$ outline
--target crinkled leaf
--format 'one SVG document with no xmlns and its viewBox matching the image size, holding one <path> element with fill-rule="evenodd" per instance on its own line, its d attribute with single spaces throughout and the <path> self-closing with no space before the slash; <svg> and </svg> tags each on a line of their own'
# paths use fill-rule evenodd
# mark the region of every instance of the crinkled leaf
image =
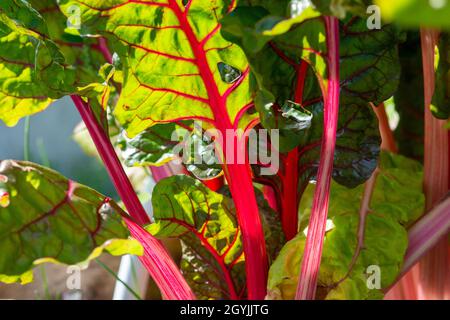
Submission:
<svg viewBox="0 0 450 320">
<path fill-rule="evenodd" d="M 245 50 L 257 79 L 260 89 L 255 101 L 256 107 L 260 113 L 261 122 L 265 128 L 280 128 L 280 150 L 286 152 L 297 146 L 303 149 L 300 166 L 301 173 L 305 182 L 314 177 L 318 162 L 319 156 L 323 117 L 321 100 L 326 83 L 326 64 L 322 56 L 325 51 L 325 32 L 322 20 L 308 18 L 297 25 L 293 25 L 289 31 L 274 37 L 261 51 L 254 53 L 249 49 L 250 45 L 244 43 L 242 34 L 234 32 L 233 26 L 225 23 L 224 32 L 228 32 L 232 40 L 238 42 Z M 334 173 L 335 180 L 349 187 L 353 187 L 367 180 L 376 166 L 380 142 L 376 120 L 369 108 L 370 101 L 376 105 L 391 97 L 398 85 L 400 73 L 397 44 L 404 39 L 397 29 L 390 25 L 384 25 L 381 30 L 367 30 L 365 19 L 354 17 L 346 20 L 341 24 L 340 67 L 341 78 L 340 123 Z M 313 114 L 311 128 L 294 132 L 284 129 L 282 106 L 292 101 L 301 101 L 304 108 Z M 252 23 L 255 31 L 259 17 L 252 21 L 240 20 L 245 27 L 250 28 Z M 308 62 L 310 67 L 306 68 L 302 66 L 302 60 Z M 301 190 L 305 184 L 300 183 Z"/>
<path fill-rule="evenodd" d="M 0 5 L 0 97 L 1 104 L 0 109 L 0 119 L 10 126 L 15 125 L 21 117 L 44 110 L 54 99 L 59 97 L 62 83 L 64 79 L 63 57 L 52 42 L 45 39 L 46 28 L 41 16 L 24 1 L 3 1 Z M 50 77 L 52 78 L 51 86 L 47 81 Z M 36 31 L 27 28 L 36 27 Z"/>
<path fill-rule="evenodd" d="M 128 240 L 129 233 L 121 218 L 120 208 L 112 201 L 93 190 L 69 180 L 51 170 L 32 163 L 4 160 L 0 162 L 0 190 L 8 197 L 8 201 L 3 201 L 0 212 L 0 280 L 7 282 L 19 281 L 24 282 L 30 281 L 30 270 L 34 265 L 46 262 L 57 262 L 67 264 L 77 264 L 97 257 L 104 249 L 113 255 L 132 254 L 142 254 L 142 247 L 134 240 Z"/>
<path fill-rule="evenodd" d="M 240 297 L 245 297 L 245 279 L 244 256 L 241 238 L 241 232 L 236 220 L 234 204 L 229 195 L 229 188 L 223 188 L 220 193 L 213 192 L 202 183 L 187 176 L 179 175 L 162 180 L 156 185 L 152 197 L 155 223 L 149 226 L 148 230 L 157 237 L 176 237 L 181 239 L 183 243 L 183 252 L 182 269 L 189 283 L 200 299 L 226 299 Z M 283 245 L 285 241 L 280 222 L 277 215 L 266 202 L 262 193 L 256 190 L 260 212 L 264 228 L 269 259 L 273 260 Z"/>
<path fill-rule="evenodd" d="M 198 126 L 188 122 L 182 123 L 159 124 L 148 128 L 143 132 L 131 139 L 129 139 L 124 131 L 117 143 L 122 150 L 126 166 L 160 166 L 175 159 L 181 159 L 186 169 L 199 179 L 206 180 L 214 178 L 218 176 L 222 173 L 222 166 L 217 158 L 213 140 Z"/>
<path fill-rule="evenodd" d="M 371 176 L 377 165 L 377 161 L 380 150 L 381 139 L 379 134 L 378 123 L 372 110 L 366 107 L 362 107 L 355 105 L 347 105 L 344 113 L 340 112 L 338 123 L 335 156 L 334 154 L 333 178 L 335 181 L 345 186 L 352 188 L 364 182 Z M 315 180 L 319 161 L 323 127 L 323 103 L 312 105 L 313 121 L 311 127 L 305 134 L 303 138 L 307 141 L 301 144 L 300 149 L 301 156 L 299 161 L 300 189 L 302 190 L 309 180 Z"/>
<path fill-rule="evenodd" d="M 421 26 L 450 29 L 450 26 L 450 3 L 447 1 L 435 1 L 413 0 L 403 0 L 399 1 L 383 0 L 374 0 L 374 3 L 380 7 L 383 19 L 390 21 L 409 27 L 417 27 Z"/>
<path fill-rule="evenodd" d="M 187 170 L 193 174 L 197 178 L 203 180 L 209 180 L 217 177 L 223 173 L 223 169 L 216 154 L 215 144 L 211 137 L 205 134 L 201 129 L 194 126 L 194 129 L 183 143 L 187 143 L 187 147 L 182 154 L 183 162 Z"/>
<path fill-rule="evenodd" d="M 221 36 L 219 20 L 234 7 L 234 1 L 228 0 L 215 1 L 211 0 L 202 0 L 189 2 L 189 7 L 185 7 L 182 1 L 173 0 L 146 2 L 129 2 L 122 0 L 110 2 L 62 0 L 62 8 L 66 9 L 72 5 L 79 5 L 84 31 L 93 34 L 99 33 L 107 36 L 119 55 L 124 66 L 124 79 L 122 95 L 115 110 L 116 115 L 131 138 L 156 123 L 195 118 L 218 124 L 214 121 L 224 121 L 226 127 L 237 126 L 242 112 L 251 106 L 253 95 L 251 87 L 247 60 L 241 49 L 227 41 Z M 239 127 L 246 127 L 251 118 L 243 117 Z M 242 75 L 235 79 L 236 71 Z M 224 78 L 233 79 L 224 81 Z"/>
<path fill-rule="evenodd" d="M 57 99 L 67 94 L 76 93 L 82 94 L 87 93 L 86 87 L 92 83 L 97 83 L 96 92 L 103 81 L 97 72 L 105 60 L 98 47 L 96 39 L 83 38 L 72 29 L 67 29 L 67 19 L 59 9 L 56 0 L 33 0 L 29 1 L 7 0 L 0 4 L 0 41 L 2 45 L 0 51 L 0 94 L 1 107 L 0 118 L 9 126 L 15 125 L 22 117 L 42 111 L 50 105 L 53 99 Z M 102 89 L 92 101 L 107 100 L 107 95 Z M 92 99 L 94 90 L 88 96 Z M 96 108 L 98 115 L 102 108 Z M 78 87 L 85 88 L 78 92 Z"/>
<path fill-rule="evenodd" d="M 279 18 L 279 24 L 268 24 L 266 20 L 271 18 L 268 11 L 261 7 L 246 6 L 242 5 L 223 20 L 223 33 L 226 38 L 240 45 L 247 54 L 253 73 L 257 79 L 259 90 L 255 99 L 255 105 L 260 115 L 262 125 L 268 129 L 280 129 L 280 151 L 287 152 L 295 147 L 303 133 L 303 129 L 308 127 L 306 120 L 310 121 L 311 114 L 304 110 L 298 88 L 303 84 L 299 81 L 300 69 L 300 59 L 307 61 L 321 80 L 322 88 L 326 89 L 326 63 L 321 55 L 317 55 L 313 52 L 326 52 L 324 32 L 325 28 L 321 19 L 310 19 L 319 14 L 310 8 L 302 15 L 292 18 Z M 314 78 L 314 73 L 310 72 L 306 78 L 309 86 Z M 279 28 L 280 23 L 286 23 L 285 28 Z M 296 130 L 291 130 L 297 121 Z M 295 113 L 296 117 L 289 116 Z"/>
<path fill-rule="evenodd" d="M 235 217 L 233 201 L 229 198 L 210 190 L 200 182 L 187 176 L 179 175 L 162 180 L 157 184 L 153 192 L 152 199 L 155 223 L 149 226 L 148 230 L 157 237 L 176 237 L 181 239 L 184 245 L 183 252 L 182 271 L 199 299 L 227 299 L 241 297 L 245 294 L 244 260 L 243 247 L 241 240 L 241 232 Z"/>
<path fill-rule="evenodd" d="M 366 20 L 362 18 L 351 18 L 344 23 L 341 29 L 340 53 L 341 63 L 340 71 L 341 83 L 341 105 L 346 105 L 352 103 L 365 106 L 370 102 L 377 106 L 392 96 L 397 89 L 400 77 L 400 68 L 398 54 L 398 44 L 405 40 L 405 35 L 392 25 L 383 25 L 381 29 L 367 30 Z"/>
<path fill-rule="evenodd" d="M 424 196 L 422 192 L 422 169 L 419 163 L 400 156 L 383 153 L 380 159 L 380 167 L 367 214 L 361 251 L 357 254 L 358 240 L 359 212 L 364 192 L 363 185 L 351 190 L 334 183 L 332 184 L 327 229 L 324 245 L 318 285 L 318 298 L 335 299 L 373 299 L 382 297 L 382 289 L 391 286 L 400 271 L 407 246 L 407 232 L 405 228 L 422 214 L 424 207 Z M 308 221 L 314 192 L 314 185 L 310 184 L 305 193 L 300 206 L 301 232 L 294 239 L 287 243 L 270 269 L 268 289 L 270 299 L 292 299 L 295 294 L 302 255 L 306 237 Z M 381 289 L 369 289 L 367 283 L 370 271 L 369 266 L 378 266 L 381 271 Z M 352 268 L 350 268 L 355 254 L 356 261 Z"/>
<path fill-rule="evenodd" d="M 174 148 L 178 141 L 172 141 L 172 136 L 177 127 L 175 124 L 160 124 L 147 129 L 130 140 L 124 131 L 121 135 L 118 144 L 122 151 L 126 166 L 159 166 L 171 161 L 175 158 Z"/>
</svg>

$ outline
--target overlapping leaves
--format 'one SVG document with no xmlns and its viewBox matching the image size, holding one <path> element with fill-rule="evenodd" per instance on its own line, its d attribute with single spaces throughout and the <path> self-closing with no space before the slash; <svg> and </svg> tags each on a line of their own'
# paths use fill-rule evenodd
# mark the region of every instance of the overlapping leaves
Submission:
<svg viewBox="0 0 450 320">
<path fill-rule="evenodd" d="M 32 1 L 5 0 L 0 4 L 0 41 L 2 45 L 0 51 L 0 95 L 1 107 L 0 118 L 8 125 L 15 125 L 22 117 L 41 111 L 49 106 L 53 100 L 68 94 L 78 93 L 95 101 L 100 100 L 108 101 L 109 95 L 109 86 L 104 83 L 105 79 L 98 75 L 99 68 L 106 62 L 98 48 L 96 39 L 81 38 L 75 29 L 67 29 L 67 18 L 60 12 L 56 0 Z M 94 104 L 98 110 L 101 104 Z M 95 83 L 95 87 L 86 87 Z M 100 113 L 100 109 L 95 112 Z"/>
<path fill-rule="evenodd" d="M 322 19 L 315 19 L 316 12 L 310 8 L 306 9 L 293 18 L 277 18 L 267 7 L 255 6 L 241 5 L 224 20 L 224 35 L 244 48 L 258 82 L 259 90 L 255 102 L 263 127 L 280 129 L 280 150 L 284 153 L 299 145 L 301 156 L 300 171 L 305 182 L 314 177 L 319 158 L 323 105 L 322 101 L 327 85 L 325 29 Z M 340 67 L 341 78 L 340 121 L 334 175 L 336 181 L 352 188 L 368 179 L 375 168 L 379 149 L 379 140 L 376 121 L 368 103 L 378 104 L 392 96 L 398 86 L 400 74 L 397 45 L 404 37 L 394 26 L 384 25 L 381 30 L 368 30 L 364 19 L 356 17 L 349 17 L 341 24 Z M 289 111 L 296 112 L 309 111 L 312 115 L 312 122 L 296 130 L 286 129 L 286 121 L 297 121 L 299 125 L 304 123 L 305 116 L 288 119 Z M 286 29 L 280 28 L 280 20 L 290 26 Z M 263 21 L 278 21 L 271 25 Z M 289 105 L 289 110 L 283 109 Z M 258 52 L 255 48 L 261 48 Z"/>
<path fill-rule="evenodd" d="M 43 110 L 51 103 L 51 99 L 59 96 L 62 85 L 66 76 L 63 65 L 64 59 L 55 44 L 45 38 L 47 33 L 46 25 L 38 12 L 25 2 L 20 1 L 2 1 L 0 8 L 0 62 L 0 96 L 1 102 L 0 117 L 7 125 L 14 125 L 23 116 Z M 49 78 L 53 80 L 50 86 Z M 16 20 L 19 16 L 23 20 Z M 31 30 L 32 26 L 37 30 Z"/>
<path fill-rule="evenodd" d="M 173 0 L 147 2 L 143 1 L 134 1 L 130 2 L 122 0 L 107 2 L 62 0 L 61 4 L 64 9 L 76 4 L 80 9 L 83 22 L 82 31 L 94 34 L 98 33 L 108 36 L 112 45 L 121 57 L 124 65 L 124 83 L 122 93 L 115 112 L 117 117 L 131 138 L 156 123 L 192 118 L 201 119 L 221 127 L 237 126 L 241 113 L 251 106 L 252 96 L 247 61 L 240 48 L 226 41 L 221 35 L 218 20 L 232 8 L 235 2 L 226 0 L 218 1 L 204 0 L 184 2 Z M 250 119 L 246 119 L 240 126 L 245 127 Z"/>
<path fill-rule="evenodd" d="M 334 183 L 332 184 L 326 236 L 325 239 L 318 283 L 318 298 L 335 299 L 368 299 L 381 298 L 383 289 L 391 285 L 400 271 L 407 246 L 407 232 L 405 228 L 422 214 L 424 206 L 424 196 L 422 192 L 422 167 L 416 162 L 399 156 L 383 153 L 380 159 L 380 166 L 365 221 L 362 242 L 359 244 L 358 231 L 360 227 L 360 208 L 364 192 L 363 185 L 351 190 Z M 315 186 L 311 184 L 305 192 L 300 208 L 301 232 L 282 249 L 279 256 L 272 266 L 269 275 L 269 297 L 275 299 L 292 299 L 295 294 L 302 255 L 305 243 L 308 222 Z M 370 266 L 379 267 L 381 272 L 381 288 L 374 288 L 369 285 L 371 272 Z"/>
<path fill-rule="evenodd" d="M 178 175 L 160 181 L 155 187 L 152 198 L 155 223 L 149 226 L 148 230 L 157 237 L 175 237 L 181 239 L 183 244 L 183 257 L 181 265 L 184 274 L 199 299 L 233 299 L 245 297 L 245 280 L 244 255 L 240 228 L 237 223 L 234 205 L 229 195 L 229 191 L 226 187 L 219 193 L 213 192 L 199 181 L 184 175 Z M 258 202 L 265 232 L 268 253 L 271 260 L 275 258 L 284 243 L 284 238 L 279 221 L 276 214 L 268 205 L 261 192 L 257 192 Z"/>
<path fill-rule="evenodd" d="M 7 283 L 19 281 L 25 283 L 32 280 L 31 268 L 37 264 L 47 262 L 56 262 L 68 264 L 76 264 L 95 258 L 105 249 L 110 253 L 116 255 L 129 254 L 142 254 L 142 247 L 134 240 L 128 240 L 129 233 L 121 218 L 121 212 L 119 207 L 109 199 L 86 187 L 69 180 L 49 169 L 27 162 L 5 160 L 0 162 L 0 189 L 2 196 L 0 211 L 0 280 Z"/>
<path fill-rule="evenodd" d="M 345 186 L 353 188 L 367 180 L 375 169 L 377 165 L 377 161 L 380 150 L 381 139 L 379 134 L 378 123 L 372 110 L 366 107 L 354 105 L 347 105 L 345 112 L 341 112 L 338 121 L 338 126 L 333 171 L 332 175 L 335 181 Z M 302 190 L 307 183 L 315 178 L 319 164 L 320 150 L 323 128 L 323 108 L 322 104 L 315 104 L 312 108 L 314 119 L 310 129 L 304 132 L 303 140 L 308 141 L 300 146 L 300 153 L 301 155 L 299 163 L 300 189 Z"/>
</svg>

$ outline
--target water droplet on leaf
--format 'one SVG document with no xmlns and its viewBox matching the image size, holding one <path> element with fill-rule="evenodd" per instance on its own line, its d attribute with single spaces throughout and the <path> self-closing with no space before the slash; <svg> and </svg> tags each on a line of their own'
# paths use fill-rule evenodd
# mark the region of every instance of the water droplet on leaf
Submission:
<svg viewBox="0 0 450 320">
<path fill-rule="evenodd" d="M 222 81 L 226 83 L 231 84 L 235 82 L 242 76 L 242 72 L 238 69 L 231 66 L 222 62 L 219 62 L 218 65 L 219 72 L 221 76 Z"/>
</svg>

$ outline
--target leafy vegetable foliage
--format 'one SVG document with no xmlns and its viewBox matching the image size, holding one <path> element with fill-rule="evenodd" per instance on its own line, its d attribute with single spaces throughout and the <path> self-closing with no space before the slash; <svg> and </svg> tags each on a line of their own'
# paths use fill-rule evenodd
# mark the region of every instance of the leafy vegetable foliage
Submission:
<svg viewBox="0 0 450 320">
<path fill-rule="evenodd" d="M 418 218 L 422 214 L 424 207 L 424 196 L 422 192 L 422 166 L 416 162 L 403 157 L 382 152 L 378 172 L 364 226 L 359 225 L 361 221 L 359 213 L 364 191 L 363 185 L 350 190 L 333 182 L 330 196 L 329 225 L 325 240 L 319 278 L 318 298 L 335 299 L 361 299 L 382 298 L 382 289 L 391 286 L 400 271 L 407 245 L 407 233 L 405 228 Z M 305 243 L 305 236 L 315 185 L 310 184 L 303 197 L 300 208 L 301 232 L 294 239 L 287 243 L 270 269 L 268 290 L 270 299 L 290 299 L 294 297 L 297 284 L 299 268 Z M 381 290 L 367 288 L 367 283 L 370 273 L 368 266 L 378 266 L 381 271 Z M 359 227 L 364 227 L 363 238 L 358 238 Z"/>
<path fill-rule="evenodd" d="M 327 85 L 326 62 L 323 58 L 325 51 L 325 32 L 322 19 L 315 17 L 319 14 L 310 8 L 293 18 L 276 17 L 267 7 L 242 5 L 223 20 L 223 33 L 227 38 L 243 47 L 250 62 L 251 68 L 258 81 L 259 89 L 255 102 L 263 127 L 280 129 L 280 151 L 286 152 L 300 146 L 300 173 L 303 181 L 300 185 L 300 191 L 307 182 L 315 176 L 319 161 L 321 137 L 323 129 L 323 92 Z M 398 86 L 400 74 L 397 45 L 405 37 L 392 25 L 384 25 L 381 30 L 368 30 L 364 19 L 356 17 L 349 17 L 341 25 L 341 44 L 340 55 L 341 91 L 338 142 L 333 175 L 336 181 L 349 187 L 354 187 L 368 179 L 376 166 L 380 142 L 376 120 L 369 106 L 370 102 L 377 105 L 392 96 Z"/>
<path fill-rule="evenodd" d="M 179 175 L 161 180 L 155 187 L 152 198 L 155 222 L 147 228 L 149 232 L 158 237 L 175 237 L 181 239 L 183 244 L 183 256 L 181 267 L 184 274 L 199 299 L 234 299 L 246 297 L 244 264 L 245 260 L 241 236 L 241 231 L 236 219 L 235 207 L 229 195 L 229 190 L 225 189 L 220 193 L 213 192 L 200 182 L 187 176 Z M 284 243 L 284 238 L 281 230 L 281 226 L 275 212 L 268 206 L 261 193 L 257 192 L 269 255 L 272 260 L 278 253 Z"/>
<path fill-rule="evenodd" d="M 0 250 L 2 254 L 0 258 L 0 280 L 9 283 L 19 281 L 25 283 L 32 280 L 31 266 L 46 262 L 56 262 L 68 264 L 76 264 L 96 258 L 104 249 L 113 255 L 134 254 L 142 255 L 142 247 L 134 240 L 128 240 L 129 233 L 122 220 L 121 216 L 123 212 L 113 201 L 84 186 L 78 184 L 49 169 L 27 162 L 21 162 L 3 159 L 0 163 L 0 189 L 3 195 L 3 200 L 0 207 Z"/>
<path fill-rule="evenodd" d="M 122 134 L 118 142 L 118 144 L 123 152 L 123 155 L 125 159 L 125 165 L 132 167 L 133 166 L 160 166 L 174 159 L 175 155 L 173 149 L 177 142 L 171 140 L 172 135 L 176 128 L 176 124 L 160 124 L 147 129 L 132 139 L 127 138 L 125 133 Z"/>
<path fill-rule="evenodd" d="M 221 125 L 220 121 L 227 126 L 238 125 L 240 114 L 251 105 L 252 97 L 247 61 L 241 50 L 236 46 L 226 41 L 220 34 L 219 19 L 233 8 L 233 1 L 217 1 L 203 0 L 190 2 L 185 7 L 181 1 L 172 0 L 147 2 L 143 1 L 117 1 L 111 2 L 62 0 L 61 3 L 64 10 L 73 5 L 80 7 L 83 24 L 82 32 L 107 36 L 115 49 L 121 57 L 124 68 L 124 80 L 122 94 L 115 111 L 116 116 L 126 129 L 128 134 L 132 137 L 149 127 L 157 123 L 194 118 Z M 247 120 L 240 124 L 245 127 Z"/>
<path fill-rule="evenodd" d="M 149 232 L 158 237 L 176 237 L 181 239 L 183 243 L 183 260 L 181 265 L 183 272 L 198 298 L 209 299 L 235 299 L 243 296 L 245 287 L 243 246 L 241 240 L 241 232 L 235 217 L 233 201 L 229 198 L 210 190 L 200 182 L 183 175 L 168 178 L 160 181 L 155 187 L 152 198 L 155 223 L 148 227 Z"/>
<path fill-rule="evenodd" d="M 101 113 L 101 107 L 105 108 L 109 98 L 108 72 L 98 73 L 101 66 L 106 62 L 100 51 L 97 39 L 83 38 L 73 29 L 67 28 L 67 19 L 59 9 L 56 0 L 33 0 L 29 1 L 7 0 L 0 3 L 0 41 L 2 45 L 0 49 L 0 98 L 2 102 L 1 106 L 0 119 L 10 126 L 14 125 L 23 117 L 43 110 L 49 106 L 53 100 L 72 93 L 79 93 L 90 99 L 99 116 L 105 117 Z"/>
</svg>

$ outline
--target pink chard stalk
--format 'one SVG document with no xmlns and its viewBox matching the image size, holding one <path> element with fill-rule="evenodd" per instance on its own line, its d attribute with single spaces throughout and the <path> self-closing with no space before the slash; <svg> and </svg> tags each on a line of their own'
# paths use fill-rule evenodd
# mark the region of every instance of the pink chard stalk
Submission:
<svg viewBox="0 0 450 320">
<path fill-rule="evenodd" d="M 433 209 L 437 203 L 447 195 L 449 188 L 449 172 L 450 162 L 448 149 L 449 141 L 448 130 L 444 127 L 447 121 L 438 119 L 433 116 L 430 108 L 435 90 L 436 81 L 435 64 L 435 49 L 439 39 L 439 31 L 421 28 L 422 55 L 424 78 L 425 119 L 424 158 L 424 191 L 426 199 L 426 210 L 427 212 Z M 419 298 L 428 299 L 445 299 L 446 289 L 448 292 L 449 284 L 444 280 L 448 277 L 449 263 L 448 241 L 444 238 L 432 249 L 423 258 L 419 263 L 419 267 L 421 280 L 419 283 Z M 427 218 L 428 213 L 424 218 Z"/>
<path fill-rule="evenodd" d="M 325 17 L 326 30 L 328 53 L 328 83 L 327 94 L 324 98 L 324 131 L 321 149 L 320 161 L 315 192 L 304 253 L 296 295 L 296 299 L 307 300 L 313 300 L 315 296 L 325 233 L 329 201 L 330 186 L 333 166 L 339 105 L 339 92 L 340 88 L 339 79 L 339 23 L 336 17 Z"/>
<path fill-rule="evenodd" d="M 161 291 L 163 298 L 177 300 L 194 300 L 195 296 L 178 268 L 160 241 L 144 230 L 140 225 L 150 224 L 150 220 L 138 198 L 106 133 L 97 120 L 94 113 L 88 103 L 84 102 L 79 96 L 72 96 L 72 99 L 82 118 L 119 195 L 132 218 L 124 217 L 131 234 L 136 239 L 144 246 L 144 256 L 138 257 L 155 281 Z"/>
</svg>

